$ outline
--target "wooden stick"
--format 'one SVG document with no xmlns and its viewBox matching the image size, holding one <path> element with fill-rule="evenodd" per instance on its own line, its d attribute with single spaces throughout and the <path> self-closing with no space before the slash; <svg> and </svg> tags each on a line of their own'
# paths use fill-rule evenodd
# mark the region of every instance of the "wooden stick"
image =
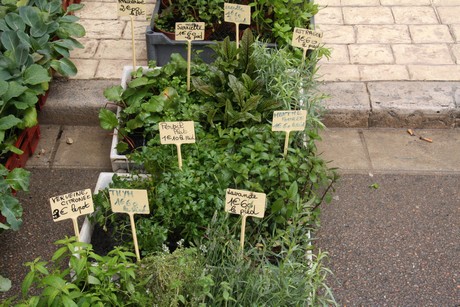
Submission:
<svg viewBox="0 0 460 307">
<path fill-rule="evenodd" d="M 129 214 L 131 224 L 132 232 L 133 239 L 137 261 L 140 261 L 140 256 L 138 244 L 137 237 L 136 229 L 134 219 L 134 214 L 132 213 L 128 213 L 128 216 Z"/>
<path fill-rule="evenodd" d="M 73 224 L 75 235 L 77 239 L 77 241 L 80 241 L 80 237 L 78 224 L 77 217 L 73 217 L 75 218 L 72 218 Z"/>
<path fill-rule="evenodd" d="M 188 47 L 187 54 L 187 91 L 190 91 L 191 87 L 190 88 L 191 68 L 191 40 L 188 40 L 187 43 Z"/>
<path fill-rule="evenodd" d="M 177 148 L 177 152 L 178 160 L 179 169 L 182 169 L 182 163 L 181 148 L 181 144 L 179 143 L 180 144 L 176 144 Z"/>
<path fill-rule="evenodd" d="M 283 157 L 286 158 L 289 144 L 289 139 L 290 131 L 286 131 L 285 142 L 284 146 L 284 150 Z"/>
<path fill-rule="evenodd" d="M 132 43 L 132 47 L 133 65 L 133 71 L 136 70 L 136 52 L 135 48 L 134 31 L 134 20 L 132 14 L 131 17 L 131 27 Z"/>
<path fill-rule="evenodd" d="M 235 23 L 236 27 L 236 46 L 238 50 L 239 47 L 239 23 Z"/>
<path fill-rule="evenodd" d="M 248 215 L 244 214 L 242 216 L 242 224 L 241 228 L 240 243 L 241 249 L 243 252 L 244 248 L 245 236 L 245 232 L 246 220 L 247 216 Z"/>
</svg>

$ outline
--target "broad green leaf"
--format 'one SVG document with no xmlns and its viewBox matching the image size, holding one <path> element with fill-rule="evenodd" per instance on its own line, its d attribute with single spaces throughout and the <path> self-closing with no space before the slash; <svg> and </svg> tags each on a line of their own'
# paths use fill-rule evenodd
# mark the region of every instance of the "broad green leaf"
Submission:
<svg viewBox="0 0 460 307">
<path fill-rule="evenodd" d="M 54 48 L 54 50 L 65 58 L 69 58 L 70 56 L 69 50 L 66 48 L 55 45 Z"/>
<path fill-rule="evenodd" d="M 106 130 L 111 130 L 115 129 L 118 125 L 118 120 L 116 117 L 115 113 L 107 109 L 103 108 L 101 109 L 100 109 L 98 117 L 99 117 L 101 127 Z"/>
<path fill-rule="evenodd" d="M 53 44 L 64 48 L 65 48 L 69 50 L 73 50 L 75 48 L 84 48 L 84 46 L 76 40 L 74 39 L 60 39 L 62 40 L 54 41 Z"/>
<path fill-rule="evenodd" d="M 35 107 L 36 103 L 37 103 L 38 99 L 37 95 L 31 90 L 27 90 L 26 92 L 17 98 L 14 102 L 14 104 L 17 109 L 24 110 L 28 109 L 30 107 Z"/>
<path fill-rule="evenodd" d="M 248 93 L 242 82 L 240 82 L 234 75 L 230 75 L 228 76 L 229 80 L 229 86 L 233 92 L 234 93 L 236 102 L 241 106 L 243 106 L 246 97 Z"/>
<path fill-rule="evenodd" d="M 4 95 L 7 92 L 8 88 L 8 82 L 1 80 L 0 81 L 0 97 Z"/>
<path fill-rule="evenodd" d="M 125 142 L 119 142 L 116 146 L 117 152 L 121 153 L 127 151 L 129 148 L 128 144 Z"/>
<path fill-rule="evenodd" d="M 62 301 L 64 307 L 78 307 L 78 306 L 70 297 L 66 295 L 62 295 L 61 297 Z"/>
<path fill-rule="evenodd" d="M 123 89 L 120 84 L 116 86 L 112 86 L 108 88 L 105 89 L 103 93 L 105 98 L 107 98 L 109 101 L 118 102 L 122 101 L 122 95 Z"/>
<path fill-rule="evenodd" d="M 45 276 L 42 280 L 42 282 L 46 285 L 53 287 L 57 289 L 62 289 L 65 287 L 66 281 L 63 279 L 57 276 L 51 275 L 47 276 Z"/>
<path fill-rule="evenodd" d="M 138 78 L 134 79 L 128 83 L 128 87 L 131 88 L 135 88 L 140 86 L 144 86 L 144 85 L 152 83 L 153 80 L 149 80 L 149 79 L 145 77 L 140 77 L 142 78 Z"/>
<path fill-rule="evenodd" d="M 28 88 L 19 84 L 19 83 L 15 81 L 10 81 L 9 84 L 7 92 L 3 95 L 3 99 L 6 103 L 7 102 L 12 98 L 18 97 L 19 96 L 23 94 Z"/>
<path fill-rule="evenodd" d="M 19 43 L 19 39 L 15 31 L 10 30 L 2 33 L 1 36 L 0 40 L 2 44 L 6 50 L 10 50 L 14 52 L 14 51 Z"/>
<path fill-rule="evenodd" d="M 0 199 L 0 210 L 2 214 L 6 219 L 7 223 L 10 225 L 11 229 L 15 231 L 19 230 L 19 229 L 22 224 L 21 215 L 22 217 L 22 207 L 19 202 L 16 198 L 10 195 L 3 195 Z"/>
<path fill-rule="evenodd" d="M 85 6 L 82 4 L 72 4 L 67 7 L 67 12 L 74 12 L 82 9 Z"/>
<path fill-rule="evenodd" d="M 24 83 L 33 85 L 40 84 L 44 82 L 48 82 L 52 80 L 50 74 L 47 69 L 37 64 L 31 64 L 24 72 Z"/>
<path fill-rule="evenodd" d="M 69 23 L 61 22 L 60 25 L 59 29 L 57 29 L 56 34 L 57 34 L 59 38 L 79 37 L 83 37 L 86 33 L 84 27 L 81 25 L 77 23 Z"/>
<path fill-rule="evenodd" d="M 24 6 L 19 8 L 19 14 L 22 19 L 25 23 L 26 24 L 31 27 L 31 28 L 36 27 L 41 23 L 43 23 L 40 16 L 39 10 L 37 7 L 29 6 Z"/>
<path fill-rule="evenodd" d="M 65 76 L 75 76 L 77 73 L 77 69 L 73 63 L 69 59 L 65 58 L 58 60 L 52 60 L 50 64 L 53 69 L 54 69 L 62 75 Z"/>
<path fill-rule="evenodd" d="M 141 127 L 144 125 L 144 122 L 137 117 L 136 118 L 129 120 L 126 124 L 127 129 L 130 129 L 128 130 L 132 131 Z"/>
<path fill-rule="evenodd" d="M 15 13 L 10 13 L 5 16 L 5 21 L 8 26 L 13 30 L 19 32 L 24 32 L 26 27 L 25 23 L 19 15 Z"/>
<path fill-rule="evenodd" d="M 11 287 L 12 285 L 11 280 L 7 278 L 0 275 L 0 292 L 4 292 L 8 291 Z"/>
<path fill-rule="evenodd" d="M 14 55 L 15 55 L 16 63 L 19 65 L 17 66 L 21 66 L 25 65 L 29 57 L 29 47 L 23 44 L 24 43 L 19 43 L 16 49 Z"/>
<path fill-rule="evenodd" d="M 30 172 L 22 168 L 14 168 L 6 177 L 6 181 L 14 190 L 21 191 L 28 191 L 29 189 L 30 176 Z"/>
<path fill-rule="evenodd" d="M 30 38 L 29 35 L 23 32 L 17 32 L 17 35 L 21 43 L 29 48 L 33 47 L 32 46 L 30 42 Z"/>
<path fill-rule="evenodd" d="M 23 117 L 23 121 L 24 127 L 29 128 L 34 126 L 38 124 L 37 114 L 37 110 L 35 106 L 31 106 L 33 107 L 29 107 L 24 113 Z"/>
<path fill-rule="evenodd" d="M 164 102 L 158 96 L 154 96 L 146 103 L 142 104 L 142 109 L 148 112 L 159 112 L 163 111 L 164 106 Z"/>
<path fill-rule="evenodd" d="M 101 284 L 100 280 L 95 277 L 91 275 L 88 275 L 88 283 L 90 284 L 97 285 Z"/>
<path fill-rule="evenodd" d="M 64 15 L 66 16 L 62 16 L 59 20 L 59 22 L 63 22 L 72 23 L 77 22 L 79 19 L 80 18 L 74 15 Z"/>
<path fill-rule="evenodd" d="M 6 130 L 11 128 L 21 123 L 22 121 L 18 118 L 11 114 L 10 115 L 0 118 L 0 130 Z"/>
</svg>

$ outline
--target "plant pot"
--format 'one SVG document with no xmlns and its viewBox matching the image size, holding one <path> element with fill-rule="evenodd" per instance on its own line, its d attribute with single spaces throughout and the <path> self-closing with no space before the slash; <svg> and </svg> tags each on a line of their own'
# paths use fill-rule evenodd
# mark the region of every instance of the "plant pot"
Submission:
<svg viewBox="0 0 460 307">
<path fill-rule="evenodd" d="M 29 157 L 33 155 L 35 151 L 39 141 L 40 137 L 40 128 L 38 124 L 36 126 L 28 128 L 22 131 L 17 140 L 15 146 L 23 151 L 23 154 L 19 155 L 14 153 L 10 155 L 5 163 L 5 167 L 11 171 L 15 168 L 21 168 L 25 166 Z"/>
<path fill-rule="evenodd" d="M 93 194 L 97 194 L 101 190 L 107 188 L 112 181 L 112 179 L 115 174 L 119 176 L 124 176 L 128 177 L 131 174 L 120 173 L 108 172 L 100 172 L 96 185 L 93 191 Z M 80 230 L 80 242 L 91 243 L 91 240 L 94 229 L 94 225 L 90 221 L 87 215 L 84 220 L 83 224 Z M 142 176 L 144 175 L 139 175 Z"/>
<path fill-rule="evenodd" d="M 128 159 L 125 155 L 118 153 L 116 148 L 119 140 L 118 130 L 115 129 L 112 136 L 112 141 L 110 153 L 110 159 L 113 172 L 128 172 L 134 169 L 139 169 L 139 166 L 134 163 Z M 121 82 L 121 86 L 126 90 L 127 84 L 131 78 L 131 73 L 133 70 L 133 66 L 124 66 L 122 74 Z M 117 117 L 120 117 L 121 107 L 117 107 Z M 137 66 L 136 69 L 142 67 L 145 71 L 149 68 L 145 66 Z"/>
<path fill-rule="evenodd" d="M 161 33 L 156 30 L 155 22 L 155 18 L 159 13 L 161 5 L 161 1 L 157 1 L 152 14 L 151 23 L 146 30 L 146 39 L 148 60 L 155 60 L 158 66 L 162 66 L 169 62 L 172 53 L 180 53 L 185 58 L 187 58 L 187 42 L 183 41 L 176 41 L 164 33 Z M 212 63 L 214 52 L 210 46 L 216 44 L 216 41 L 206 40 L 201 41 L 192 41 L 192 49 L 195 51 L 201 51 L 198 56 L 207 63 Z M 268 44 L 267 46 L 271 48 L 275 48 L 277 44 Z"/>
</svg>

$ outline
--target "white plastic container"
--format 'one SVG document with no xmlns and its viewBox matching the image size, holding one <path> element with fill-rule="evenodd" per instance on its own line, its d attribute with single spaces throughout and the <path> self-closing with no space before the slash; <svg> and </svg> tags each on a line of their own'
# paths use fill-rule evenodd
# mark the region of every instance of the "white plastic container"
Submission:
<svg viewBox="0 0 460 307">
<path fill-rule="evenodd" d="M 118 138 L 118 130 L 114 128 L 110 153 L 110 159 L 113 172 L 128 172 L 135 168 L 135 164 L 128 159 L 125 155 L 121 155 L 117 153 L 116 147 L 119 141 Z M 133 66 L 124 66 L 121 81 L 121 85 L 125 90 L 128 82 L 131 80 L 131 74 L 133 70 Z M 136 66 L 136 69 L 140 67 L 147 71 L 149 68 L 145 66 Z M 117 119 L 121 111 L 121 107 L 117 107 Z"/>
</svg>

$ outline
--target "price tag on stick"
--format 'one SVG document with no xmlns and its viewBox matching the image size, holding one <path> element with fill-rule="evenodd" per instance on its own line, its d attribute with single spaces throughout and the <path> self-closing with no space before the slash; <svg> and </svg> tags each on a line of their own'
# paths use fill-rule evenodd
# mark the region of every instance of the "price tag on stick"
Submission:
<svg viewBox="0 0 460 307">
<path fill-rule="evenodd" d="M 159 126 L 160 136 L 160 140 L 161 144 L 174 144 L 177 146 L 178 164 L 180 169 L 182 169 L 182 165 L 181 144 L 186 144 L 195 143 L 195 136 L 194 121 L 185 121 L 183 122 L 160 122 Z"/>
<path fill-rule="evenodd" d="M 136 53 L 135 49 L 134 30 L 134 16 L 146 16 L 146 7 L 145 0 L 118 0 L 117 10 L 118 16 L 130 16 L 131 20 L 131 24 L 132 46 L 133 68 L 134 71 L 136 67 Z"/>
<path fill-rule="evenodd" d="M 134 219 L 134 214 L 150 214 L 147 190 L 123 189 L 109 189 L 109 194 L 111 205 L 112 211 L 118 213 L 127 213 L 130 218 L 132 233 L 136 256 L 138 261 L 140 261 L 140 256 L 138 244 L 135 224 Z"/>
<path fill-rule="evenodd" d="M 229 3 L 224 3 L 224 21 L 227 22 L 235 23 L 236 29 L 236 44 L 239 49 L 239 25 L 242 24 L 251 25 L 251 9 L 249 5 L 244 5 Z"/>
<path fill-rule="evenodd" d="M 77 218 L 82 215 L 90 214 L 90 213 L 94 212 L 94 208 L 91 191 L 90 189 L 85 189 L 50 198 L 50 202 L 53 220 L 55 222 L 57 222 L 66 219 L 72 219 L 74 228 L 75 235 L 79 241 L 79 230 Z"/>
<path fill-rule="evenodd" d="M 242 190 L 230 189 L 226 189 L 226 196 L 225 211 L 233 214 L 237 214 L 242 216 L 242 223 L 240 241 L 242 251 L 244 247 L 245 234 L 245 230 L 246 220 L 247 216 L 251 216 L 260 218 L 264 217 L 266 202 L 266 194 Z"/>
<path fill-rule="evenodd" d="M 319 47 L 322 41 L 323 33 L 317 31 L 301 28 L 295 27 L 294 29 L 292 42 L 292 46 L 302 48 L 303 50 L 303 60 L 305 60 L 307 51 L 309 49 L 315 49 Z"/>
<path fill-rule="evenodd" d="M 190 77 L 191 55 L 191 42 L 195 40 L 204 40 L 205 26 L 205 22 L 181 22 L 175 24 L 175 40 L 187 40 L 187 90 L 190 91 Z"/>
<path fill-rule="evenodd" d="M 284 148 L 284 156 L 286 158 L 289 141 L 289 135 L 291 131 L 304 131 L 306 124 L 307 110 L 290 110 L 288 111 L 275 111 L 273 115 L 272 127 L 272 131 L 285 131 L 286 133 Z"/>
</svg>

